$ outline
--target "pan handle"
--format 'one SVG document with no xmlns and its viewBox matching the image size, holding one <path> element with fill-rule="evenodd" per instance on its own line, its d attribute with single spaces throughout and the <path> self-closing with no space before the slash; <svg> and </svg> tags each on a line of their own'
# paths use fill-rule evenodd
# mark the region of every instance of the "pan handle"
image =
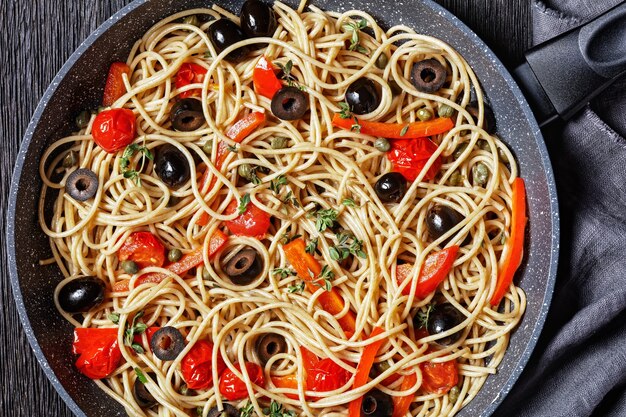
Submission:
<svg viewBox="0 0 626 417">
<path fill-rule="evenodd" d="M 626 73 L 626 1 L 588 22 L 525 52 L 526 61 L 513 72 L 515 77 L 524 91 L 540 125 L 543 126 L 559 118 L 566 120 L 570 118 L 595 96 L 609 86 L 618 78 Z"/>
</svg>

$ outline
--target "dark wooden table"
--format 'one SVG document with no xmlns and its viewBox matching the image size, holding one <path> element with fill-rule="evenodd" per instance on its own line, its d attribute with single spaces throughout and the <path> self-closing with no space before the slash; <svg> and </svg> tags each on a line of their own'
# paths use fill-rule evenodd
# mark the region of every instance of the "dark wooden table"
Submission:
<svg viewBox="0 0 626 417">
<path fill-rule="evenodd" d="M 0 25 L 2 40 L 0 51 L 0 102 L 2 111 L 0 117 L 0 140 L 1 144 L 0 165 L 0 219 L 0 247 L 6 248 L 6 209 L 12 171 L 21 140 L 34 109 L 51 80 L 69 56 L 94 29 L 131 0 L 67 0 L 63 1 L 35 0 L 16 1 L 4 0 L 0 2 Z M 3 248 L 0 252 L 0 291 L 2 311 L 0 318 L 0 387 L 2 394 L 0 401 L 0 416 L 69 417 L 73 415 L 56 393 L 37 363 L 24 334 L 17 314 L 9 282 L 6 253 Z M 530 44 L 530 0 L 436 0 L 455 14 L 480 36 L 510 69 L 521 61 L 522 53 Z"/>
</svg>

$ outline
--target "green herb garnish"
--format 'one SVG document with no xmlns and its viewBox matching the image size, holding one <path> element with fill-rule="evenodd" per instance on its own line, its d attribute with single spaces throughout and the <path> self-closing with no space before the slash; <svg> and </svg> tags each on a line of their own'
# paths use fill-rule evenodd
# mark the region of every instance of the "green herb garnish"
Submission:
<svg viewBox="0 0 626 417">
<path fill-rule="evenodd" d="M 314 254 L 317 249 L 318 243 L 318 238 L 314 238 L 308 242 L 305 248 L 305 251 L 310 254 Z"/>
<path fill-rule="evenodd" d="M 354 121 L 353 125 L 352 125 L 350 130 L 356 132 L 356 133 L 360 133 L 361 131 L 361 126 L 359 123 L 358 119 L 355 117 L 354 116 Z"/>
<path fill-rule="evenodd" d="M 295 276 L 296 272 L 294 270 L 286 268 L 276 268 L 272 271 L 272 275 L 279 275 L 281 279 L 284 279 L 290 276 Z"/>
<path fill-rule="evenodd" d="M 281 236 L 281 240 L 283 244 L 287 244 L 292 241 L 302 236 L 303 235 L 298 234 L 290 235 L 286 232 Z"/>
<path fill-rule="evenodd" d="M 332 280 L 334 279 L 335 275 L 328 265 L 324 265 L 319 275 L 313 282 L 316 285 L 325 288 L 326 291 L 331 291 L 332 287 Z"/>
<path fill-rule="evenodd" d="M 299 282 L 299 283 L 288 286 L 288 287 L 287 291 L 290 293 L 302 293 L 305 288 L 305 283 L 302 281 Z"/>
<path fill-rule="evenodd" d="M 140 145 L 134 143 L 126 147 L 120 159 L 120 166 L 123 177 L 134 181 L 136 185 L 141 185 L 140 173 L 144 167 L 146 159 L 151 160 L 155 159 L 152 153 L 145 145 L 140 146 Z M 141 164 L 138 170 L 129 168 L 131 159 L 137 152 L 142 153 Z"/>
<path fill-rule="evenodd" d="M 367 254 L 362 250 L 363 242 L 351 234 L 345 233 L 340 233 L 336 235 L 338 241 L 337 245 L 333 246 L 329 249 L 330 258 L 336 261 L 341 261 L 348 258 L 350 254 L 366 260 Z"/>
<path fill-rule="evenodd" d="M 244 406 L 240 408 L 240 417 L 251 417 L 254 410 L 253 404 L 248 400 Z"/>
<path fill-rule="evenodd" d="M 427 328 L 431 312 L 432 312 L 435 306 L 434 304 L 430 304 L 426 307 L 426 311 L 421 311 L 423 310 L 418 311 L 416 317 L 419 324 L 418 328 Z"/>
<path fill-rule="evenodd" d="M 370 50 L 360 45 L 360 31 L 368 26 L 367 21 L 363 18 L 356 22 L 344 23 L 341 27 L 347 32 L 351 32 L 351 41 L 350 45 L 348 49 L 351 51 L 356 51 L 361 53 L 368 54 Z"/>
<path fill-rule="evenodd" d="M 272 401 L 269 407 L 263 410 L 264 414 L 265 414 L 269 417 L 295 417 L 296 413 L 292 410 L 287 410 L 283 409 L 283 405 L 273 400 Z"/>
<path fill-rule="evenodd" d="M 328 228 L 332 228 L 337 220 L 338 212 L 333 209 L 322 209 L 316 211 L 315 215 L 317 216 L 316 223 L 316 229 L 321 232 L 322 232 Z"/>
<path fill-rule="evenodd" d="M 125 331 L 124 336 L 124 345 L 132 347 L 138 353 L 143 353 L 143 349 L 140 344 L 134 343 L 134 336 L 144 333 L 148 326 L 144 323 L 137 323 L 137 320 L 144 316 L 144 311 L 142 310 L 135 314 L 130 325 Z"/>
<path fill-rule="evenodd" d="M 149 381 L 139 367 L 135 367 L 134 370 L 136 374 L 138 379 L 141 383 L 145 384 Z"/>
<path fill-rule="evenodd" d="M 287 179 L 285 175 L 279 175 L 275 180 L 271 180 L 270 183 L 270 188 L 276 195 L 280 194 L 281 188 L 281 186 L 287 184 Z"/>
<path fill-rule="evenodd" d="M 348 103 L 344 101 L 344 102 L 339 103 L 339 106 L 341 110 L 339 116 L 343 119 L 348 119 L 352 117 L 353 117 L 351 110 L 351 109 Z"/>
<path fill-rule="evenodd" d="M 343 205 L 349 207 L 356 207 L 356 204 L 354 200 L 350 198 L 345 198 L 342 202 Z"/>
<path fill-rule="evenodd" d="M 240 202 L 238 208 L 238 214 L 241 215 L 245 213 L 247 209 L 247 207 L 250 202 L 251 201 L 250 196 L 247 192 L 246 194 L 244 194 L 240 200 Z"/>
</svg>

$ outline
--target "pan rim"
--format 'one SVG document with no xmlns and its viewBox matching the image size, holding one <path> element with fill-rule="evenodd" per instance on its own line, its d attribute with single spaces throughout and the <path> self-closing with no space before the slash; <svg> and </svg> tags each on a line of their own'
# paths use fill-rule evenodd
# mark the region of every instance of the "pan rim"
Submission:
<svg viewBox="0 0 626 417">
<path fill-rule="evenodd" d="M 35 130 L 39 123 L 42 115 L 61 82 L 76 63 L 93 43 L 127 15 L 150 0 L 135 0 L 117 12 L 103 23 L 85 39 L 67 60 L 55 76 L 41 98 L 29 123 L 20 145 L 12 177 L 7 215 L 7 234 L 9 269 L 9 275 L 18 313 L 29 343 L 44 373 L 60 396 L 76 416 L 83 417 L 87 416 L 70 395 L 52 370 L 34 333 L 23 300 L 17 268 L 15 242 L 15 216 L 17 208 L 16 197 L 24 163 L 28 154 Z M 500 389 L 500 394 L 481 413 L 480 417 L 488 417 L 493 413 L 508 394 L 524 369 L 536 346 L 540 334 L 544 326 L 553 295 L 558 262 L 560 229 L 558 204 L 554 174 L 543 137 L 531 109 L 518 86 L 507 69 L 488 46 L 466 25 L 453 14 L 432 0 L 420 0 L 426 5 L 443 17 L 470 38 L 473 43 L 481 48 L 494 69 L 504 79 L 528 122 L 540 156 L 545 175 L 548 194 L 550 201 L 552 231 L 550 260 L 542 306 L 534 326 L 532 333 L 509 378 Z"/>
</svg>

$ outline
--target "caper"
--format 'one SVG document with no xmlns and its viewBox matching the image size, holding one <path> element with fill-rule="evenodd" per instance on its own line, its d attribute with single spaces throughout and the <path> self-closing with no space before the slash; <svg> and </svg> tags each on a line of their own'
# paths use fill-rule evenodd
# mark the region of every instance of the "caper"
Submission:
<svg viewBox="0 0 626 417">
<path fill-rule="evenodd" d="M 187 385 L 186 384 L 182 384 L 179 389 L 179 393 L 183 395 L 187 395 L 189 391 L 189 389 Z"/>
<path fill-rule="evenodd" d="M 375 66 L 380 69 L 385 69 L 388 63 L 388 58 L 386 54 L 385 53 L 381 53 L 375 62 Z"/>
<path fill-rule="evenodd" d="M 489 170 L 487 166 L 481 162 L 480 162 L 472 167 L 472 173 L 473 181 L 474 185 L 484 185 L 487 183 L 489 175 Z"/>
<path fill-rule="evenodd" d="M 199 26 L 199 20 L 197 16 L 195 15 L 189 15 L 191 16 L 187 16 L 184 18 L 182 23 L 185 24 L 196 26 Z"/>
<path fill-rule="evenodd" d="M 202 270 L 202 276 L 203 280 L 210 280 L 211 278 L 210 272 L 209 272 L 208 268 L 204 267 Z"/>
<path fill-rule="evenodd" d="M 427 121 L 431 119 L 433 115 L 431 111 L 430 110 L 426 108 L 421 108 L 417 113 L 417 117 L 422 121 Z"/>
<path fill-rule="evenodd" d="M 206 154 L 210 155 L 212 151 L 213 147 L 213 141 L 212 139 L 208 139 L 204 144 L 202 148 L 202 149 Z"/>
<path fill-rule="evenodd" d="M 168 260 L 171 262 L 175 262 L 179 261 L 182 257 L 182 255 L 183 255 L 181 250 L 177 248 L 172 248 L 168 253 Z"/>
<path fill-rule="evenodd" d="M 250 164 L 243 164 L 238 166 L 238 172 L 239 176 L 248 180 L 252 180 L 254 172 L 254 170 Z"/>
<path fill-rule="evenodd" d="M 78 115 L 75 120 L 76 125 L 79 129 L 83 129 L 87 127 L 91 118 L 91 112 L 90 112 L 86 110 L 82 110 Z"/>
<path fill-rule="evenodd" d="M 271 142 L 271 148 L 274 149 L 282 149 L 286 147 L 287 143 L 287 138 L 283 137 L 274 137 Z"/>
<path fill-rule="evenodd" d="M 454 186 L 458 186 L 462 184 L 463 182 L 463 175 L 458 172 L 459 171 L 454 171 L 450 177 L 449 178 L 450 185 Z"/>
<path fill-rule="evenodd" d="M 441 117 L 451 118 L 453 116 L 454 112 L 454 108 L 446 104 L 442 104 L 438 109 L 438 116 Z"/>
<path fill-rule="evenodd" d="M 391 146 L 389 142 L 386 138 L 377 138 L 374 143 L 374 147 L 378 150 L 382 152 L 386 152 L 390 150 Z"/>
<path fill-rule="evenodd" d="M 464 143 L 459 144 L 455 150 L 453 154 L 453 155 L 455 159 L 459 159 L 468 146 L 468 143 L 466 142 L 462 142 Z"/>
<path fill-rule="evenodd" d="M 69 168 L 75 166 L 78 161 L 78 155 L 76 151 L 69 151 L 64 158 L 62 162 L 62 166 L 65 168 Z"/>
<path fill-rule="evenodd" d="M 107 109 L 107 107 L 102 106 L 98 106 L 96 111 L 98 114 Z"/>
<path fill-rule="evenodd" d="M 508 157 L 506 153 L 502 148 L 498 148 L 498 155 L 501 162 L 505 163 L 505 164 L 510 162 Z"/>
<path fill-rule="evenodd" d="M 479 139 L 477 142 L 478 148 L 482 150 L 489 151 L 490 150 L 490 146 L 488 141 L 483 139 Z"/>
<path fill-rule="evenodd" d="M 456 386 L 454 386 L 449 392 L 449 400 L 451 404 L 455 404 L 457 401 L 459 397 L 460 391 L 458 387 Z"/>
<path fill-rule="evenodd" d="M 128 260 L 121 262 L 121 266 L 124 271 L 129 274 L 134 274 L 138 272 L 139 268 L 137 264 L 134 261 Z"/>
</svg>

